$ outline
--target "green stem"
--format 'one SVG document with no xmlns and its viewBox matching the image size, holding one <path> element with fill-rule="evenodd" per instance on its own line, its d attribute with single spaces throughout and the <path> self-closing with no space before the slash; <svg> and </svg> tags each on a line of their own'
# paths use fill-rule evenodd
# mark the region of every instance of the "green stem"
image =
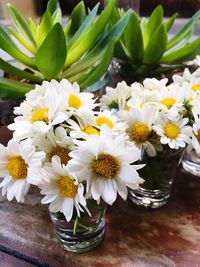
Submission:
<svg viewBox="0 0 200 267">
<path fill-rule="evenodd" d="M 76 215 L 76 219 L 74 221 L 73 231 L 73 235 L 76 235 L 79 218 L 78 215 Z"/>
</svg>

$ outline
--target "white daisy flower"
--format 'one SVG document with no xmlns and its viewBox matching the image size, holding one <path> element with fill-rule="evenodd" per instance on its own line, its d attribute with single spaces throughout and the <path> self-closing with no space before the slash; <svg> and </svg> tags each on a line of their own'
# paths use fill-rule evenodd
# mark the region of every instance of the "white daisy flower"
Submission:
<svg viewBox="0 0 200 267">
<path fill-rule="evenodd" d="M 159 91 L 166 87 L 168 82 L 168 79 L 166 78 L 159 80 L 158 80 L 154 78 L 146 78 L 143 82 L 144 87 L 144 91 L 146 88 L 146 90 L 151 91 Z"/>
<path fill-rule="evenodd" d="M 178 74 L 173 75 L 173 76 L 172 78 L 174 83 L 177 84 L 181 85 L 185 82 L 189 82 L 191 79 L 192 75 L 188 68 L 185 68 L 183 74 L 181 75 L 176 75 Z"/>
<path fill-rule="evenodd" d="M 172 121 L 162 115 L 158 121 L 153 127 L 154 131 L 161 137 L 160 140 L 161 144 L 166 145 L 170 145 L 168 146 L 172 149 L 177 149 L 180 147 L 182 148 L 186 146 L 186 144 L 190 143 L 191 142 L 192 132 L 192 127 L 187 125 L 188 121 L 188 118 L 184 118 L 179 120 L 180 121 Z"/>
<path fill-rule="evenodd" d="M 36 152 L 31 139 L 28 139 L 20 142 L 20 143 L 13 139 L 8 142 L 7 148 L 0 144 L 0 176 L 5 177 L 0 184 L 1 189 L 2 187 L 2 195 L 7 194 L 7 198 L 10 202 L 14 197 L 19 202 L 24 202 L 24 197 L 29 190 L 30 184 L 33 179 L 32 175 L 34 172 L 42 167 L 42 162 L 45 157 L 45 152 Z"/>
<path fill-rule="evenodd" d="M 103 111 L 98 113 L 98 114 L 95 118 L 95 122 L 97 127 L 100 131 L 101 126 L 103 125 L 107 125 L 112 131 L 114 135 L 123 134 L 124 134 L 127 127 L 127 124 L 119 119 L 119 118 L 110 111 L 109 110 L 105 110 Z"/>
<path fill-rule="evenodd" d="M 68 162 L 69 170 L 72 172 L 78 172 L 80 177 L 86 180 L 87 186 L 87 192 L 92 194 L 93 199 L 100 201 L 100 197 L 107 203 L 111 205 L 117 199 L 117 192 L 124 199 L 126 199 L 128 194 L 127 187 L 134 189 L 139 188 L 139 183 L 143 181 L 139 176 L 136 170 L 142 167 L 141 165 L 130 165 L 140 159 L 140 152 L 136 147 L 132 145 L 127 146 L 124 136 L 120 135 L 114 138 L 110 129 L 104 125 L 100 133 L 100 136 L 94 135 L 89 135 L 86 141 L 77 141 L 78 149 L 71 152 L 70 155 L 73 158 Z"/>
<path fill-rule="evenodd" d="M 90 121 L 93 116 L 93 112 L 92 110 L 98 105 L 93 102 L 95 102 L 94 98 L 93 100 L 94 94 L 85 92 L 80 92 L 80 88 L 78 84 L 74 83 L 73 85 L 69 86 L 69 82 L 65 79 L 63 79 L 60 83 L 61 87 L 66 89 L 62 91 L 62 97 L 64 102 L 66 102 L 66 110 L 70 112 L 71 114 L 76 116 L 79 118 L 86 120 Z"/>
<path fill-rule="evenodd" d="M 50 162 L 54 155 L 55 156 L 59 156 L 61 161 L 61 164 L 67 165 L 67 164 L 70 159 L 69 153 L 73 150 L 75 145 L 74 144 L 71 137 L 67 135 L 67 133 L 66 129 L 61 126 L 60 126 L 55 129 L 55 131 L 52 127 L 45 137 L 38 139 L 36 139 L 34 143 L 38 148 L 46 153 L 46 160 Z"/>
<path fill-rule="evenodd" d="M 131 111 L 120 111 L 118 116 L 128 124 L 127 133 L 129 137 L 130 141 L 131 141 L 140 149 L 144 148 L 148 155 L 150 156 L 154 156 L 156 155 L 156 151 L 154 146 L 151 141 L 152 130 L 152 126 L 156 118 L 157 110 L 155 106 L 146 104 L 139 109 L 135 108 L 130 110 Z"/>
<path fill-rule="evenodd" d="M 62 212 L 64 215 L 67 221 L 70 221 L 72 217 L 74 209 L 75 208 L 78 216 L 80 217 L 80 211 L 83 212 L 83 207 L 86 208 L 86 201 L 84 195 L 84 188 L 82 183 L 80 183 L 75 175 L 69 172 L 66 166 L 61 164 L 60 157 L 54 156 L 51 164 L 49 163 L 44 166 L 43 178 L 44 182 L 38 186 L 41 188 L 41 194 L 45 195 L 41 202 L 43 204 L 49 204 L 50 202 L 49 209 L 52 212 Z"/>
<path fill-rule="evenodd" d="M 46 91 L 44 96 L 37 101 L 32 103 L 26 101 L 22 103 L 17 111 L 18 114 L 21 114 L 21 116 L 16 117 L 14 123 L 9 125 L 8 128 L 15 131 L 14 133 L 14 137 L 23 139 L 28 137 L 32 137 L 38 134 L 44 135 L 50 130 L 52 126 L 58 125 L 68 119 L 71 114 L 65 113 L 66 105 L 62 104 L 62 95 L 57 93 L 57 89 L 52 86 L 50 87 Z"/>
<path fill-rule="evenodd" d="M 70 133 L 69 133 L 72 139 L 83 139 L 83 140 L 87 139 L 88 135 L 95 134 L 95 135 L 99 135 L 101 133 L 99 133 L 100 131 L 95 122 L 95 120 L 93 116 L 93 121 L 90 121 L 90 123 L 85 122 L 84 120 L 78 119 L 75 121 L 71 119 L 68 120 L 68 126 L 70 130 Z"/>
<path fill-rule="evenodd" d="M 123 82 L 118 83 L 116 88 L 107 87 L 106 90 L 106 94 L 102 96 L 101 100 L 100 101 L 100 106 L 101 110 L 113 110 L 111 109 L 121 110 L 125 109 L 127 105 L 127 102 L 131 96 L 132 88 L 126 84 L 127 83 L 123 81 Z"/>
<path fill-rule="evenodd" d="M 192 141 L 191 144 L 197 154 L 200 155 L 200 119 L 198 119 L 193 125 L 193 133 L 194 133 L 192 137 Z"/>
</svg>

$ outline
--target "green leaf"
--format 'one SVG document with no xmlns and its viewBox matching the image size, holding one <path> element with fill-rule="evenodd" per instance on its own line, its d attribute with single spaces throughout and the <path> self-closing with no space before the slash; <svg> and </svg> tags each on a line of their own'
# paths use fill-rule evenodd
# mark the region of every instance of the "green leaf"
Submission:
<svg viewBox="0 0 200 267">
<path fill-rule="evenodd" d="M 38 50 L 36 54 L 36 63 L 40 71 L 44 74 L 45 78 L 49 80 L 55 78 L 57 78 L 63 68 L 67 53 L 67 49 L 66 44 L 64 33 L 62 27 L 59 23 L 56 23 L 50 31 L 47 36 Z"/>
<path fill-rule="evenodd" d="M 9 3 L 7 6 L 7 8 L 13 23 L 15 26 L 18 32 L 26 39 L 31 43 L 33 47 L 36 47 L 36 43 L 32 33 L 27 22 L 25 20 Z"/>
<path fill-rule="evenodd" d="M 70 77 L 74 75 L 79 72 L 81 72 L 94 64 L 99 60 L 101 60 L 106 50 L 113 40 L 113 39 L 118 40 L 122 34 L 129 20 L 131 12 L 129 10 L 117 23 L 111 30 L 109 30 L 107 34 L 97 42 L 94 48 L 86 55 L 75 63 L 68 69 L 63 73 L 62 78 L 66 77 Z"/>
<path fill-rule="evenodd" d="M 64 28 L 64 32 L 66 39 L 68 34 L 68 33 L 71 27 L 72 21 L 70 20 L 68 20 L 66 26 Z"/>
<path fill-rule="evenodd" d="M 31 43 L 21 35 L 13 30 L 12 28 L 8 27 L 8 29 L 13 36 L 28 50 L 32 53 L 34 54 L 36 51 L 36 50 L 35 46 L 32 46 L 32 43 Z"/>
<path fill-rule="evenodd" d="M 60 8 L 57 8 L 53 14 L 52 16 L 53 24 L 59 23 L 62 24 L 62 13 Z"/>
<path fill-rule="evenodd" d="M 142 32 L 143 36 L 143 40 L 144 48 L 146 48 L 149 42 L 152 37 L 152 36 L 161 24 L 163 21 L 163 9 L 161 5 L 160 5 L 156 8 L 155 8 L 151 15 L 145 24 L 143 24 Z"/>
<path fill-rule="evenodd" d="M 69 18 L 72 22 L 72 23 L 69 33 L 70 36 L 73 36 L 80 27 L 84 20 L 86 16 L 86 12 L 84 3 L 82 0 L 81 2 L 77 4 L 75 8 L 73 10 Z"/>
<path fill-rule="evenodd" d="M 170 52 L 165 53 L 160 62 L 163 63 L 168 63 L 172 64 L 173 63 L 177 63 L 192 59 L 199 53 L 200 49 L 200 37 L 187 44 L 184 44 L 184 46 L 180 47 L 177 49 Z"/>
<path fill-rule="evenodd" d="M 4 30 L 0 27 L 0 48 L 6 52 L 11 56 L 17 60 L 18 61 L 29 67 L 34 68 L 36 67 L 35 62 L 19 50 L 19 48 L 17 48 L 15 44 L 10 38 Z"/>
<path fill-rule="evenodd" d="M 149 43 L 146 49 L 144 56 L 144 61 L 143 59 L 144 64 L 155 64 L 159 62 L 159 61 L 166 49 L 167 43 L 167 34 L 165 26 L 162 24 L 157 30 L 154 34 Z"/>
<path fill-rule="evenodd" d="M 15 81 L 0 77 L 0 97 L 5 98 L 10 98 L 12 99 L 21 98 L 25 96 L 25 94 L 34 88 L 34 85 L 27 83 L 23 83 L 16 81 Z"/>
<path fill-rule="evenodd" d="M 114 48 L 115 40 L 114 38 L 112 42 L 110 45 L 104 55 L 104 56 L 99 64 L 93 68 L 90 72 L 85 75 L 80 79 L 77 81 L 82 89 L 87 87 L 93 84 L 99 80 L 107 70 L 112 59 Z"/>
<path fill-rule="evenodd" d="M 125 40 L 125 48 L 126 46 L 128 50 L 132 60 L 132 62 L 136 63 L 141 63 L 143 59 L 144 53 L 143 40 L 142 33 L 140 25 L 140 22 L 136 14 L 132 11 L 131 14 L 128 24 L 124 32 Z"/>
<path fill-rule="evenodd" d="M 35 39 L 36 39 L 37 27 L 37 26 L 33 20 L 31 19 L 33 18 L 29 18 L 29 27 L 31 31 L 34 38 Z"/>
<path fill-rule="evenodd" d="M 193 32 L 195 26 L 200 18 L 200 10 L 198 11 L 197 11 L 185 26 L 173 36 L 171 40 L 168 42 L 167 49 L 168 50 L 173 47 L 189 35 Z"/>
<path fill-rule="evenodd" d="M 173 25 L 177 15 L 177 13 L 176 13 L 172 15 L 165 24 L 165 25 L 167 32 L 171 29 L 172 25 Z"/>
<path fill-rule="evenodd" d="M 21 77 L 21 78 L 35 82 L 42 82 L 42 79 L 26 71 L 24 71 L 14 66 L 0 58 L 0 69 L 1 69 L 10 74 L 16 75 L 17 77 Z"/>
<path fill-rule="evenodd" d="M 81 41 L 75 47 L 70 50 L 69 51 L 67 59 L 65 66 L 66 67 L 70 65 L 79 59 L 92 45 L 96 40 L 100 34 L 101 34 L 107 23 L 112 12 L 115 2 L 115 0 L 110 0 L 109 3 L 99 17 L 92 27 L 84 36 Z"/>
<path fill-rule="evenodd" d="M 44 14 L 41 21 L 39 26 L 37 28 L 36 39 L 37 45 L 39 48 L 45 38 L 52 27 L 53 26 L 53 22 L 50 12 L 47 10 Z"/>
<path fill-rule="evenodd" d="M 49 0 L 48 2 L 47 9 L 50 14 L 53 15 L 56 10 L 56 9 L 60 8 L 60 6 L 58 0 Z"/>
<path fill-rule="evenodd" d="M 92 23 L 93 23 L 97 13 L 99 4 L 98 3 L 86 17 L 85 19 L 79 28 L 73 36 L 69 41 L 69 49 L 70 49 L 75 46 L 83 39 L 85 35 L 91 27 Z"/>
</svg>

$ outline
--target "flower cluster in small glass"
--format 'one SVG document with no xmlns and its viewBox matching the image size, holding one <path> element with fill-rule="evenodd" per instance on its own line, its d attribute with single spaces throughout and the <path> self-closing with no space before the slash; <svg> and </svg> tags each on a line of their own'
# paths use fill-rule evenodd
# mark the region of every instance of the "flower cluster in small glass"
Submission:
<svg viewBox="0 0 200 267">
<path fill-rule="evenodd" d="M 111 110 L 118 118 L 127 123 L 127 127 L 126 132 L 131 142 L 135 144 L 138 148 L 143 149 L 150 157 L 154 157 L 157 153 L 162 151 L 166 148 L 171 149 L 177 149 L 187 147 L 189 149 L 195 149 L 196 153 L 200 156 L 200 67 L 193 74 L 186 68 L 182 75 L 173 75 L 173 82 L 169 83 L 167 78 L 160 80 L 147 78 L 141 83 L 136 82 L 129 86 L 124 82 L 118 83 L 116 88 L 107 87 L 105 95 L 101 99 L 101 110 Z"/>
<path fill-rule="evenodd" d="M 90 214 L 87 204 L 87 199 L 94 199 L 98 203 L 102 200 L 111 205 L 116 201 L 118 193 L 125 201 L 128 193 L 128 188 L 137 189 L 143 180 L 136 171 L 144 166 L 136 163 L 140 157 L 140 149 L 133 143 L 129 141 L 126 134 L 127 124 L 108 110 L 100 111 L 92 93 L 81 92 L 78 83 L 72 84 L 64 79 L 59 82 L 55 80 L 49 82 L 45 81 L 27 94 L 25 99 L 20 106 L 13 109 L 16 117 L 13 123 L 7 127 L 13 131 L 13 138 L 9 141 L 7 146 L 0 145 L 0 170 L 2 194 L 10 201 L 15 198 L 19 202 L 23 202 L 31 184 L 41 188 L 42 204 L 49 204 L 50 211 L 63 213 L 67 221 L 71 220 L 74 214 L 78 216 L 85 212 Z"/>
</svg>

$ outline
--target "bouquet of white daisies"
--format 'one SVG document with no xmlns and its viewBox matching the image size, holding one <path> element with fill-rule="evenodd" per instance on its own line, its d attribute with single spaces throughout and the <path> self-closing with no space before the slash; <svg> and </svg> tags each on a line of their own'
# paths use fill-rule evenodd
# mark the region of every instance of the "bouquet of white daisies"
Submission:
<svg viewBox="0 0 200 267">
<path fill-rule="evenodd" d="M 182 151 L 187 146 L 193 146 L 198 153 L 200 152 L 200 68 L 193 75 L 186 69 L 183 76 L 173 76 L 174 82 L 169 84 L 167 79 L 158 80 L 156 79 L 145 79 L 143 83 L 134 82 L 130 87 L 124 82 L 118 83 L 116 88 L 107 87 L 105 95 L 101 98 L 101 110 L 109 110 L 127 124 L 126 133 L 128 137 L 128 141 L 131 142 L 142 151 L 142 159 L 146 166 L 142 169 L 140 173 L 145 180 L 144 185 L 152 189 L 159 189 L 163 183 L 162 174 L 163 166 L 170 168 L 170 162 L 173 162 L 172 157 Z"/>
<path fill-rule="evenodd" d="M 125 200 L 128 192 L 127 188 L 137 189 L 142 180 L 136 170 L 143 166 L 132 164 L 140 159 L 140 147 L 128 141 L 126 134 L 127 124 L 109 110 L 98 111 L 93 94 L 81 92 L 77 83 L 72 84 L 65 80 L 58 82 L 53 79 L 50 83 L 46 81 L 41 85 L 36 85 L 35 89 L 29 92 L 20 106 L 15 108 L 14 113 L 16 117 L 14 122 L 7 127 L 13 131 L 13 139 L 9 141 L 7 147 L 0 145 L 0 170 L 2 194 L 10 201 L 15 198 L 19 202 L 23 202 L 31 184 L 37 186 L 41 189 L 42 199 L 42 204 L 49 204 L 49 210 L 54 213 L 59 212 L 63 214 L 67 221 L 90 211 L 87 207 L 87 200 L 92 198 L 98 203 L 102 200 L 108 204 L 112 205 L 116 199 L 118 194 Z"/>
</svg>

